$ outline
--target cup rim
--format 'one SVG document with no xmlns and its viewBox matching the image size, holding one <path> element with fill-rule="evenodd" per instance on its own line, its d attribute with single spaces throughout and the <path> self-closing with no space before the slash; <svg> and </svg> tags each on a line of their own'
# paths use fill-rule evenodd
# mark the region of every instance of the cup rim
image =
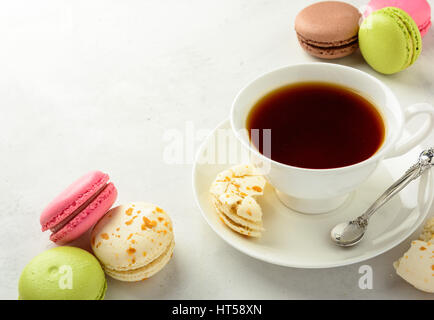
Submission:
<svg viewBox="0 0 434 320">
<path fill-rule="evenodd" d="M 239 90 L 232 103 L 230 113 L 230 123 L 232 130 L 237 138 L 245 148 L 246 147 L 257 156 L 277 166 L 294 170 L 316 173 L 331 173 L 351 170 L 359 167 L 363 167 L 373 162 L 386 155 L 390 149 L 401 135 L 403 129 L 404 115 L 398 100 L 392 90 L 381 81 L 375 77 L 365 72 L 358 69 L 337 64 L 321 62 L 312 62 L 308 63 L 303 63 L 291 64 L 275 68 L 261 74 L 249 82 Z M 240 135 L 240 131 L 248 128 L 236 128 L 234 116 L 238 99 L 245 90 L 258 81 L 269 74 L 293 67 L 314 66 L 314 64 L 361 74 L 377 84 L 382 90 L 386 92 L 395 100 L 394 103 L 398 105 L 400 111 L 397 115 L 398 130 L 391 135 L 389 139 L 384 138 L 383 142 L 379 149 L 370 157 L 360 162 L 346 166 L 334 168 L 319 169 L 298 167 L 285 164 L 274 160 L 265 156 L 256 149 Z"/>
</svg>

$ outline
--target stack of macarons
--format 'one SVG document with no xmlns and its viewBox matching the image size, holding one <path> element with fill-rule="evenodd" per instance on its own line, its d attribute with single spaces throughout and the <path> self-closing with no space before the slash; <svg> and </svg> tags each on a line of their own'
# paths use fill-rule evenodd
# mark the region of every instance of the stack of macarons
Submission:
<svg viewBox="0 0 434 320">
<path fill-rule="evenodd" d="M 431 19 L 430 6 L 426 0 L 370 0 L 362 16 L 358 9 L 347 3 L 339 1 L 325 1 L 312 4 L 301 11 L 297 16 L 295 22 L 295 28 L 300 45 L 307 52 L 316 57 L 327 59 L 341 58 L 352 53 L 359 47 L 362 54 L 367 63 L 376 71 L 385 74 L 393 74 L 408 68 L 418 59 L 422 49 L 422 38 L 428 31 L 431 25 Z"/>
<path fill-rule="evenodd" d="M 107 286 L 104 272 L 113 278 L 124 281 L 136 281 L 151 277 L 162 269 L 169 261 L 173 253 L 174 239 L 172 221 L 166 212 L 158 206 L 142 202 L 132 203 L 110 209 L 117 198 L 117 190 L 113 183 L 109 182 L 109 176 L 101 171 L 91 171 L 78 179 L 51 201 L 41 214 L 40 221 L 43 231 L 51 230 L 50 240 L 59 245 L 64 245 L 78 238 L 91 229 L 91 247 L 96 257 L 83 249 L 67 246 L 50 249 L 36 256 L 23 270 L 19 282 L 19 299 L 27 300 L 45 299 L 87 299 L 100 300 L 104 298 Z"/>
</svg>

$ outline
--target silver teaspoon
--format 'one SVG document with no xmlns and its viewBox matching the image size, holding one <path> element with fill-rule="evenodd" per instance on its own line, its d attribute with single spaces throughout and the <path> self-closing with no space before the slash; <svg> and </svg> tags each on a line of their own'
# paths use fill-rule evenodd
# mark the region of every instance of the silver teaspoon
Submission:
<svg viewBox="0 0 434 320">
<path fill-rule="evenodd" d="M 361 241 L 367 229 L 369 220 L 374 213 L 411 182 L 419 177 L 430 168 L 434 166 L 434 148 L 430 148 L 423 151 L 420 155 L 417 163 L 412 166 L 406 171 L 404 175 L 388 188 L 362 215 L 351 221 L 338 224 L 331 231 L 331 237 L 335 244 L 345 247 L 353 246 Z"/>
</svg>

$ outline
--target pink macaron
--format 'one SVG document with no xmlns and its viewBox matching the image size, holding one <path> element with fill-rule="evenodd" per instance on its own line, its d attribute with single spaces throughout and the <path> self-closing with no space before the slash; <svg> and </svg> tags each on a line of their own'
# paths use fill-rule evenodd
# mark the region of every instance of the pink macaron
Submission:
<svg viewBox="0 0 434 320">
<path fill-rule="evenodd" d="M 402 9 L 410 15 L 417 25 L 422 37 L 427 33 L 431 25 L 431 9 L 429 3 L 425 0 L 371 0 L 368 4 L 366 9 L 363 15 L 366 17 L 370 15 L 374 11 L 381 9 L 385 7 L 396 7 Z"/>
<path fill-rule="evenodd" d="M 50 239 L 57 244 L 62 245 L 67 243 L 79 237 L 93 226 L 111 207 L 115 201 L 117 196 L 117 191 L 113 183 L 108 183 L 109 176 L 101 171 L 93 171 L 86 174 L 77 180 L 55 198 L 43 211 L 40 218 L 40 222 L 42 227 L 42 231 L 51 230 L 52 232 Z"/>
</svg>

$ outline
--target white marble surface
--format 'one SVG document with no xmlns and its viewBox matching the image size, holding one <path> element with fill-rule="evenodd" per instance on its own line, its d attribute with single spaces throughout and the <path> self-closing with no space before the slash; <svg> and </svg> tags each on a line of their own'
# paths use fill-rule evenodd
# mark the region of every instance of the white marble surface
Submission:
<svg viewBox="0 0 434 320">
<path fill-rule="evenodd" d="M 311 1 L 263 0 L 114 1 L 110 0 L 80 1 L 47 0 L 30 1 L 4 1 L 0 3 L 0 133 L 0 226 L 0 298 L 17 299 L 17 283 L 21 270 L 32 257 L 52 245 L 48 233 L 40 233 L 39 214 L 46 203 L 64 187 L 86 171 L 96 169 L 108 172 L 119 191 L 118 203 L 134 200 L 151 201 L 166 209 L 173 216 L 177 243 L 173 259 L 163 271 L 148 281 L 132 284 L 109 280 L 107 298 L 128 299 L 219 299 L 310 299 L 314 298 L 353 299 L 399 298 L 430 299 L 434 297 L 416 290 L 395 275 L 392 264 L 409 246 L 410 238 L 387 253 L 361 264 L 331 269 L 307 270 L 278 267 L 247 257 L 222 241 L 203 220 L 194 201 L 191 185 L 191 163 L 172 165 L 163 162 L 163 134 L 169 129 L 185 130 L 186 126 L 193 125 L 197 129 L 211 129 L 227 117 L 232 100 L 239 89 L 258 74 L 283 65 L 317 60 L 308 56 L 299 48 L 293 28 L 295 14 Z M 395 92 L 404 105 L 422 101 L 434 102 L 434 30 L 424 38 L 423 54 L 413 67 L 394 76 L 378 75 L 366 65 L 358 53 L 335 62 L 365 70 L 386 82 Z M 358 289 L 359 267 L 363 264 L 371 265 L 374 272 L 374 287 L 371 291 Z M 424 145 L 434 142 L 432 134 Z M 349 1 L 359 6 L 365 1 Z M 77 244 L 86 247 L 84 239 Z"/>
</svg>

